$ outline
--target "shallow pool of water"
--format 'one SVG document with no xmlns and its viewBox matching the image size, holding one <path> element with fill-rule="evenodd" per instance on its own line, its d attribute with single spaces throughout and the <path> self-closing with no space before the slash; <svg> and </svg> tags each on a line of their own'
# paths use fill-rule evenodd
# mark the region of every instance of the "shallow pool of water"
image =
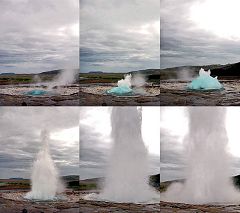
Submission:
<svg viewBox="0 0 240 213">
<path fill-rule="evenodd" d="M 32 90 L 25 93 L 27 95 L 33 96 L 37 96 L 46 95 L 48 92 L 44 90 Z"/>
</svg>

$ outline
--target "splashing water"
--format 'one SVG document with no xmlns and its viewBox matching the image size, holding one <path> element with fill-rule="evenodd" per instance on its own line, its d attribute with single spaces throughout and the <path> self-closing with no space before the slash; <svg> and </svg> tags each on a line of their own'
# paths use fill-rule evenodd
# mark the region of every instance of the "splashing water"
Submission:
<svg viewBox="0 0 240 213">
<path fill-rule="evenodd" d="M 109 161 L 109 168 L 107 172 L 103 191 L 99 195 L 93 194 L 88 195 L 85 199 L 92 199 L 115 202 L 140 203 L 158 203 L 160 200 L 160 194 L 154 191 L 148 184 L 148 153 L 143 141 L 141 131 L 141 112 L 135 107 L 113 107 L 111 116 L 112 134 L 113 143 L 111 151 L 111 155 Z"/>
<path fill-rule="evenodd" d="M 131 85 L 131 81 L 132 77 L 130 73 L 129 75 L 126 75 L 125 78 L 118 81 L 118 86 L 113 88 L 112 89 L 107 91 L 108 94 L 121 95 L 131 94 L 132 92 Z"/>
<path fill-rule="evenodd" d="M 185 141 L 186 161 L 187 168 L 186 173 L 186 179 L 184 183 L 174 183 L 170 185 L 166 192 L 161 194 L 161 200 L 170 202 L 193 203 L 193 204 L 197 203 L 201 204 L 206 203 L 222 203 L 239 202 L 240 198 L 240 193 L 235 189 L 230 177 L 231 177 L 229 158 L 227 151 L 227 142 L 228 144 L 227 133 L 225 127 L 225 108 L 214 107 L 214 108 L 209 107 L 199 108 L 193 107 L 189 109 L 189 134 Z"/>
<path fill-rule="evenodd" d="M 214 78 L 209 75 L 211 74 L 210 70 L 206 71 L 205 70 L 201 68 L 199 72 L 199 76 L 192 81 L 187 87 L 188 89 L 195 90 L 218 90 L 223 89 L 223 85 L 218 81 L 217 77 Z"/>
<path fill-rule="evenodd" d="M 44 130 L 41 134 L 42 138 L 43 146 L 42 150 L 39 151 L 33 165 L 31 179 L 31 192 L 27 193 L 25 197 L 26 199 L 43 200 L 53 200 L 57 199 L 56 194 L 64 190 L 63 186 L 58 178 L 58 172 L 53 160 L 52 159 L 50 155 L 48 141 L 48 132 Z"/>
</svg>

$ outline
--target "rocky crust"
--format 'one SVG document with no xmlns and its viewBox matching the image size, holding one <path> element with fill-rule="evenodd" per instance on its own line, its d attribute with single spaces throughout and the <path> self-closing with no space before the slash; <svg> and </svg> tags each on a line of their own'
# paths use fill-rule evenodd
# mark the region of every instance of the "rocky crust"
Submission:
<svg viewBox="0 0 240 213">
<path fill-rule="evenodd" d="M 106 94 L 106 91 L 112 88 L 113 85 L 102 85 L 98 85 L 84 86 L 80 86 L 79 96 L 80 106 L 159 106 L 160 104 L 160 91 L 158 86 L 154 87 L 150 87 L 146 88 L 146 95 L 124 96 L 118 96 L 110 95 Z"/>
<path fill-rule="evenodd" d="M 36 89 L 40 89 L 43 87 L 35 87 L 27 85 L 25 86 L 11 86 L 7 85 L 9 86 L 0 86 L 0 106 L 79 106 L 79 89 L 78 85 L 62 87 L 53 89 L 50 94 L 43 95 L 37 96 L 25 95 L 26 92 Z"/>
<path fill-rule="evenodd" d="M 0 208 L 1 212 L 7 213 L 24 212 L 24 211 L 30 213 L 38 213 L 42 212 L 47 213 L 59 212 L 64 213 L 78 213 L 79 211 L 79 193 L 77 192 L 71 191 L 67 191 L 65 195 L 65 196 L 69 197 L 67 202 L 63 200 L 53 201 L 30 201 L 22 199 L 23 195 L 27 192 L 14 192 L 10 191 L 8 192 L 0 192 Z"/>
<path fill-rule="evenodd" d="M 77 93 L 75 93 L 70 95 L 52 96 L 44 96 L 38 97 L 28 96 L 16 95 L 12 95 L 0 94 L 0 106 L 78 106 L 79 104 L 79 94 Z"/>
<path fill-rule="evenodd" d="M 161 202 L 160 201 L 160 205 L 161 213 L 174 213 L 172 212 L 180 213 L 207 213 L 205 212 L 214 213 L 233 213 L 240 212 L 240 205 L 217 205 L 210 204 L 200 205 L 187 204 L 179 203 Z"/>
<path fill-rule="evenodd" d="M 240 80 L 225 80 L 220 82 L 224 85 L 224 90 L 214 91 L 199 91 L 185 90 L 189 82 L 179 81 L 161 81 L 160 86 L 160 100 L 161 106 L 236 106 L 240 105 Z"/>
<path fill-rule="evenodd" d="M 135 213 L 133 212 L 140 213 L 156 213 L 160 212 L 160 204 L 143 204 L 123 203 L 115 203 L 99 201 L 94 201 L 84 200 L 80 198 L 80 213 L 90 213 L 99 212 L 110 213 L 114 212 L 129 213 Z"/>
</svg>

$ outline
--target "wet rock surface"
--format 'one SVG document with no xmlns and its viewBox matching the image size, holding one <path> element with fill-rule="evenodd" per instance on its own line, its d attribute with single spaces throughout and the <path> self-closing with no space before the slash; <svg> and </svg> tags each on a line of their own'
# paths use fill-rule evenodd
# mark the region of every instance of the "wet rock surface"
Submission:
<svg viewBox="0 0 240 213">
<path fill-rule="evenodd" d="M 187 90 L 186 88 L 189 82 L 179 81 L 161 81 L 160 86 L 160 101 L 162 106 L 240 106 L 240 80 L 223 80 L 219 81 L 224 85 L 224 90 L 206 91 L 199 91 Z"/>
<path fill-rule="evenodd" d="M 174 213 L 172 212 L 181 213 L 207 213 L 205 212 L 214 213 L 235 213 L 240 212 L 240 204 L 238 205 L 233 205 L 228 204 L 224 205 L 215 205 L 211 204 L 199 205 L 187 204 L 179 203 L 161 202 L 160 203 L 161 213 Z"/>
<path fill-rule="evenodd" d="M 25 93 L 32 90 L 41 88 L 43 87 L 23 86 L 0 86 L 0 106 L 78 106 L 79 104 L 79 89 L 77 85 L 73 86 L 70 86 L 62 87 L 55 89 L 52 90 L 49 94 L 37 96 L 26 95 Z M 42 88 L 45 89 L 47 88 Z"/>
<path fill-rule="evenodd" d="M 66 95 L 57 96 L 39 97 L 26 96 L 18 95 L 12 95 L 0 94 L 0 106 L 78 106 L 79 104 L 79 97 L 78 93 L 74 93 L 76 94 Z"/>
<path fill-rule="evenodd" d="M 147 95 L 123 96 L 117 96 L 106 94 L 106 91 L 112 88 L 112 85 L 99 85 L 95 86 L 91 85 L 92 86 L 82 86 L 80 87 L 79 96 L 80 106 L 140 106 L 138 105 L 145 106 L 159 106 L 160 104 L 160 96 L 159 87 L 150 87 L 146 89 Z"/>
<path fill-rule="evenodd" d="M 79 193 L 77 192 L 67 192 L 66 195 L 69 199 L 67 202 L 63 200 L 53 201 L 34 201 L 26 200 L 22 199 L 23 192 L 16 192 L 11 194 L 11 192 L 8 193 L 4 192 L 5 193 L 0 192 L 0 212 L 9 213 L 19 213 L 23 212 L 24 208 L 28 213 L 42 213 L 40 212 L 49 213 L 57 212 L 66 213 L 78 213 L 79 211 L 79 198 L 78 200 Z"/>
<path fill-rule="evenodd" d="M 80 211 L 78 212 L 85 213 L 93 213 L 97 212 L 106 213 L 114 212 L 123 213 L 155 213 L 160 212 L 160 204 L 143 204 L 123 203 L 115 203 L 99 201 L 92 201 L 80 199 L 80 206 L 79 204 Z"/>
</svg>

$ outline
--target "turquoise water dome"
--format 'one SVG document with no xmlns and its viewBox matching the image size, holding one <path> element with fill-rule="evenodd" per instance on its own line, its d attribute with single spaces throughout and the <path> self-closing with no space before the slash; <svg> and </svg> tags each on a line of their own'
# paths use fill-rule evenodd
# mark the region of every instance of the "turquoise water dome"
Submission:
<svg viewBox="0 0 240 213">
<path fill-rule="evenodd" d="M 37 96 L 39 96 L 47 94 L 47 91 L 43 90 L 32 90 L 28 92 L 26 92 L 26 95 Z"/>
<path fill-rule="evenodd" d="M 133 91 L 131 87 L 131 78 L 132 78 L 131 74 L 129 74 L 125 76 L 124 79 L 122 79 L 118 81 L 118 85 L 117 87 L 113 87 L 113 88 L 107 91 L 106 90 L 107 94 L 115 95 L 119 96 L 130 95 L 134 92 Z"/>
<path fill-rule="evenodd" d="M 206 71 L 205 70 L 201 68 L 199 72 L 199 76 L 192 81 L 187 87 L 187 89 L 194 90 L 218 90 L 223 89 L 223 86 L 218 80 L 216 76 L 215 78 L 209 75 L 211 74 L 210 70 Z"/>
<path fill-rule="evenodd" d="M 119 87 L 115 87 L 107 91 L 108 94 L 119 95 L 119 96 L 123 95 L 130 94 L 132 93 L 132 89 L 127 86 L 117 86 Z"/>
</svg>

